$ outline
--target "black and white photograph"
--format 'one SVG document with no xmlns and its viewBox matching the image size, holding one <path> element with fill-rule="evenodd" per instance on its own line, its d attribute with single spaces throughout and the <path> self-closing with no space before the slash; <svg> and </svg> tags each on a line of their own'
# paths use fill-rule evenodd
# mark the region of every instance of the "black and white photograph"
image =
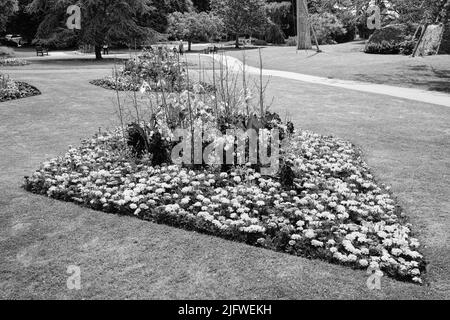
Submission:
<svg viewBox="0 0 450 320">
<path fill-rule="evenodd" d="M 130 300 L 166 302 L 163 314 L 189 319 L 258 317 L 268 319 L 279 314 L 281 301 L 288 307 L 303 301 L 450 300 L 450 0 L 0 0 L 0 300 Z"/>
</svg>

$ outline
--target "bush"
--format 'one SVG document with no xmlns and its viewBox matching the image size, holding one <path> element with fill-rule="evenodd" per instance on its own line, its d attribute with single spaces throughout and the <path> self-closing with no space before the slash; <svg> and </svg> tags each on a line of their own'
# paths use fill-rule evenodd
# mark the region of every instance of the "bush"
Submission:
<svg viewBox="0 0 450 320">
<path fill-rule="evenodd" d="M 389 25 L 379 30 L 376 30 L 369 39 L 364 50 L 366 53 L 379 54 L 411 54 L 416 42 L 412 37 L 415 30 L 415 25 L 397 24 L 395 25 Z"/>
<path fill-rule="evenodd" d="M 5 47 L 1 46 L 0 49 L 0 58 L 6 58 L 14 56 L 14 50 L 8 47 Z"/>
<path fill-rule="evenodd" d="M 311 24 L 315 31 L 318 41 L 320 45 L 327 44 L 335 44 L 337 43 L 336 39 L 341 36 L 345 35 L 346 30 L 343 26 L 342 22 L 334 15 L 330 13 L 325 13 L 317 14 L 311 14 Z"/>
<path fill-rule="evenodd" d="M 267 29 L 265 35 L 265 39 L 268 43 L 277 44 L 284 44 L 285 42 L 285 35 L 280 26 L 274 23 L 271 23 L 269 27 Z"/>
<path fill-rule="evenodd" d="M 39 38 L 34 40 L 33 43 L 35 45 L 40 45 L 50 49 L 69 49 L 76 48 L 78 45 L 79 37 L 71 30 L 63 29 L 52 34 L 49 38 L 43 39 Z"/>
<path fill-rule="evenodd" d="M 368 43 L 365 49 L 365 53 L 376 54 L 396 54 L 400 53 L 400 44 L 394 41 L 389 41 L 383 40 L 379 43 Z"/>
<path fill-rule="evenodd" d="M 335 41 L 338 43 L 343 43 L 352 41 L 355 39 L 356 31 L 356 23 L 353 14 L 347 11 L 342 11 L 338 16 L 338 17 L 341 21 L 345 30 L 345 34 L 339 34 L 335 36 Z"/>
<path fill-rule="evenodd" d="M 389 41 L 384 40 L 379 43 L 370 43 L 366 46 L 365 53 L 374 54 L 397 54 L 410 55 L 412 54 L 417 42 L 416 40 L 410 38 L 401 42 L 397 42 L 393 40 Z"/>
<path fill-rule="evenodd" d="M 286 45 L 289 46 L 297 46 L 297 37 L 293 36 L 290 36 L 286 41 Z"/>
<path fill-rule="evenodd" d="M 399 44 L 399 53 L 405 55 L 410 55 L 412 54 L 417 43 L 417 41 L 411 38 L 409 38 Z"/>
<path fill-rule="evenodd" d="M 256 39 L 252 41 L 253 44 L 257 46 L 264 46 L 268 44 L 267 41 L 259 39 Z"/>
</svg>

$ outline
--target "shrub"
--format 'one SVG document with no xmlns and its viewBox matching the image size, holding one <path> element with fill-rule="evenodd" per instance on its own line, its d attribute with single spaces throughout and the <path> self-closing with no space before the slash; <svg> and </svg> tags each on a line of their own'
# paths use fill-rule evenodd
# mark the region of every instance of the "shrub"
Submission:
<svg viewBox="0 0 450 320">
<path fill-rule="evenodd" d="M 355 39 L 356 31 L 356 23 L 354 15 L 350 12 L 349 12 L 345 10 L 339 13 L 338 17 L 342 23 L 345 30 L 346 31 L 342 34 L 338 34 L 336 35 L 334 40 L 339 43 L 349 42 L 354 40 Z"/>
<path fill-rule="evenodd" d="M 252 41 L 253 44 L 257 46 L 264 46 L 268 44 L 266 40 L 256 39 Z"/>
<path fill-rule="evenodd" d="M 0 58 L 6 58 L 14 56 L 14 54 L 15 54 L 13 49 L 8 47 L 0 46 Z"/>
<path fill-rule="evenodd" d="M 399 53 L 405 55 L 410 55 L 412 54 L 417 43 L 417 41 L 411 38 L 409 38 L 399 44 Z"/>
<path fill-rule="evenodd" d="M 293 36 L 290 36 L 286 41 L 286 45 L 289 46 L 297 46 L 297 37 Z"/>
<path fill-rule="evenodd" d="M 68 49 L 75 48 L 78 46 L 79 36 L 71 30 L 63 29 L 52 34 L 49 38 L 43 39 L 39 38 L 34 40 L 32 43 L 35 45 L 40 45 L 50 49 Z"/>
<path fill-rule="evenodd" d="M 284 44 L 285 42 L 285 35 L 280 26 L 274 23 L 270 23 L 270 25 L 267 29 L 265 35 L 265 39 L 268 43 L 277 44 Z"/>
<path fill-rule="evenodd" d="M 367 44 L 365 49 L 365 53 L 376 54 L 398 54 L 400 51 L 400 44 L 395 41 L 389 41 L 383 40 L 379 43 L 371 43 Z"/>
<path fill-rule="evenodd" d="M 346 30 L 343 26 L 342 22 L 334 15 L 330 13 L 323 13 L 319 14 L 318 13 L 310 15 L 311 24 L 315 30 L 318 42 L 322 45 L 325 44 L 335 44 L 336 40 L 339 36 L 343 36 L 346 32 Z"/>
<path fill-rule="evenodd" d="M 406 54 L 410 54 L 414 48 L 415 42 L 412 38 L 413 34 L 415 31 L 415 25 L 399 24 L 389 25 L 379 30 L 376 30 L 368 40 L 364 51 L 367 53 L 380 54 L 397 54 L 401 53 Z"/>
<path fill-rule="evenodd" d="M 416 45 L 417 41 L 410 38 L 400 42 L 393 40 L 389 41 L 383 40 L 379 43 L 371 43 L 367 44 L 365 49 L 365 53 L 374 54 L 396 54 L 411 55 Z"/>
</svg>

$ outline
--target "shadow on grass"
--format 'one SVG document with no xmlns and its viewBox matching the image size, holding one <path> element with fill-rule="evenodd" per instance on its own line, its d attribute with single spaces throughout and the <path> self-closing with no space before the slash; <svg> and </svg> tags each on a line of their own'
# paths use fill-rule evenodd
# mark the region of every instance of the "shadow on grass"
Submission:
<svg viewBox="0 0 450 320">
<path fill-rule="evenodd" d="M 371 75 L 365 74 L 359 74 L 355 75 L 358 81 L 362 81 L 380 84 L 388 84 L 412 87 L 418 87 L 430 91 L 435 91 L 447 93 L 450 93 L 450 69 L 437 69 L 431 66 L 423 65 L 409 66 L 409 71 L 413 71 L 414 73 L 401 72 L 389 74 L 375 74 Z"/>
<path fill-rule="evenodd" d="M 37 60 L 33 60 L 33 64 L 40 64 L 44 65 L 49 64 L 54 64 L 71 66 L 75 66 L 98 65 L 107 65 L 115 63 L 122 63 L 129 59 L 127 58 L 106 57 L 100 60 L 86 58 L 82 58 L 60 59 L 53 59 Z"/>
</svg>

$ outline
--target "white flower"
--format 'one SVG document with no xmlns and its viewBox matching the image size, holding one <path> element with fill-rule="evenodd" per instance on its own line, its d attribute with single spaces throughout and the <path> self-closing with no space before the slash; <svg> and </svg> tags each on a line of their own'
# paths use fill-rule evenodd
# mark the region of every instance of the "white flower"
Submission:
<svg viewBox="0 0 450 320">
<path fill-rule="evenodd" d="M 318 247 L 323 247 L 324 243 L 323 245 L 323 242 L 315 240 L 312 240 L 311 243 L 313 246 Z"/>
<path fill-rule="evenodd" d="M 420 270 L 416 268 L 417 269 L 412 269 L 410 272 L 411 274 L 415 276 L 420 275 Z"/>
<path fill-rule="evenodd" d="M 365 259 L 360 259 L 358 262 L 361 267 L 367 267 L 369 264 L 369 262 Z"/>
<path fill-rule="evenodd" d="M 315 230 L 309 229 L 308 229 L 304 231 L 305 238 L 306 237 L 311 239 L 315 237 L 316 235 L 314 231 Z"/>
</svg>

